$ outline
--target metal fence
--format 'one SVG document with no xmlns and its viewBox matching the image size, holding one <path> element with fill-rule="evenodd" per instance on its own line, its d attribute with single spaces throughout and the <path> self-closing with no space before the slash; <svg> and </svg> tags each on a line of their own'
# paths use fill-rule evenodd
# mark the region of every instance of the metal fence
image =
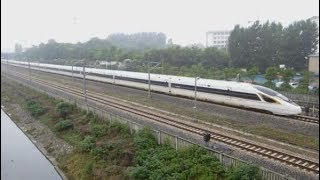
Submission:
<svg viewBox="0 0 320 180">
<path fill-rule="evenodd" d="M 310 95 L 306 94 L 297 94 L 286 92 L 280 91 L 282 92 L 278 92 L 284 95 L 290 99 L 291 99 L 296 102 L 306 104 L 304 103 L 308 103 L 312 106 L 313 105 L 317 108 L 319 108 L 319 97 L 318 95 L 308 94 Z"/>
<path fill-rule="evenodd" d="M 24 85 L 57 99 L 63 100 L 69 103 L 74 103 L 80 108 L 84 110 L 90 111 L 102 119 L 111 123 L 111 122 L 116 121 L 127 124 L 130 132 L 132 134 L 137 131 L 145 127 L 145 126 L 134 121 L 124 117 L 117 114 L 111 113 L 100 108 L 95 106 L 85 104 L 84 101 L 71 98 L 64 93 L 59 95 L 54 93 L 54 92 L 47 88 L 45 88 L 36 84 L 32 85 L 34 83 L 23 83 Z M 238 158 L 228 155 L 207 147 L 200 144 L 183 138 L 177 135 L 161 130 L 152 129 L 153 132 L 157 140 L 159 145 L 163 144 L 168 141 L 176 150 L 187 147 L 194 146 L 199 146 L 207 150 L 211 154 L 217 157 L 222 164 L 227 167 L 233 167 L 237 166 L 241 164 L 251 164 Z M 295 179 L 287 176 L 288 175 L 283 175 L 279 173 L 260 167 L 260 171 L 263 179 L 270 180 L 293 180 Z"/>
</svg>

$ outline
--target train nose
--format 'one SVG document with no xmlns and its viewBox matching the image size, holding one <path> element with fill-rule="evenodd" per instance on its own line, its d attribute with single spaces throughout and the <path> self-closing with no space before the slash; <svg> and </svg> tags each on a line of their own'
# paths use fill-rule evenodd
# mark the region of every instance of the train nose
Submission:
<svg viewBox="0 0 320 180">
<path fill-rule="evenodd" d="M 294 106 L 294 109 L 293 107 L 295 114 L 301 114 L 302 112 L 302 108 L 299 106 Z"/>
</svg>

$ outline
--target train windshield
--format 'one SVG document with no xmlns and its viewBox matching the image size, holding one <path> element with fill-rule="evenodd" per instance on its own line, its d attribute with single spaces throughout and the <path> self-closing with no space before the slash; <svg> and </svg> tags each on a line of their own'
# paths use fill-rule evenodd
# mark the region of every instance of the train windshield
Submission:
<svg viewBox="0 0 320 180">
<path fill-rule="evenodd" d="M 289 99 L 283 95 L 271 89 L 260 86 L 254 86 L 256 89 L 266 94 L 271 96 L 275 96 L 281 98 L 283 100 L 291 103 L 293 101 Z"/>
</svg>

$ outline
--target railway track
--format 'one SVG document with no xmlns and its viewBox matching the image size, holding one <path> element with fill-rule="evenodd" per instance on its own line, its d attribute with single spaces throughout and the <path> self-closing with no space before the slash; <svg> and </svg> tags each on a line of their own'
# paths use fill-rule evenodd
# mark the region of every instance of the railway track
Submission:
<svg viewBox="0 0 320 180">
<path fill-rule="evenodd" d="M 319 124 L 319 117 L 310 116 L 300 115 L 295 115 L 297 116 L 292 116 L 292 118 L 300 121 L 303 121 L 312 123 Z"/>
<path fill-rule="evenodd" d="M 288 119 L 306 122 L 309 123 L 319 124 L 319 116 L 315 116 L 303 115 L 287 116 L 275 115 L 276 116 Z M 249 110 L 251 109 L 246 109 Z M 77 76 L 76 78 L 78 78 Z M 91 81 L 90 79 L 89 81 Z M 261 113 L 263 113 L 262 111 Z"/>
<path fill-rule="evenodd" d="M 303 169 L 316 174 L 319 174 L 319 163 L 315 162 L 293 155 L 274 150 L 270 148 L 262 146 L 257 145 L 253 143 L 238 139 L 214 132 L 210 132 L 212 139 L 237 148 L 269 158 L 275 160 L 279 161 L 283 163 Z M 122 110 L 148 119 L 181 129 L 193 133 L 197 134 L 202 136 L 204 133 L 209 132 L 207 130 L 199 127 L 182 121 L 162 113 L 156 113 L 151 110 L 144 109 L 119 101 L 114 98 L 104 97 L 107 95 L 87 91 L 87 99 L 91 101 Z M 80 98 L 84 98 L 84 92 L 76 88 L 70 88 L 55 84 L 46 82 L 37 78 L 33 78 L 32 81 L 41 85 L 49 87 L 53 89 L 67 93 Z M 28 76 L 15 72 L 15 75 L 29 82 Z"/>
</svg>

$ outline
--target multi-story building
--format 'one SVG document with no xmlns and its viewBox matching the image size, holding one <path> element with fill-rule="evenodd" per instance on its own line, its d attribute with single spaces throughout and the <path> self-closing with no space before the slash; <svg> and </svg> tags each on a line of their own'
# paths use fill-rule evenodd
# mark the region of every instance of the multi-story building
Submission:
<svg viewBox="0 0 320 180">
<path fill-rule="evenodd" d="M 206 47 L 212 47 L 223 48 L 227 48 L 228 44 L 228 39 L 230 35 L 231 31 L 226 30 L 223 30 L 219 31 L 212 31 L 206 32 Z"/>
<path fill-rule="evenodd" d="M 313 74 L 319 75 L 319 54 L 312 54 L 314 55 L 309 55 L 309 62 L 308 69 L 309 71 L 315 73 Z"/>
</svg>

